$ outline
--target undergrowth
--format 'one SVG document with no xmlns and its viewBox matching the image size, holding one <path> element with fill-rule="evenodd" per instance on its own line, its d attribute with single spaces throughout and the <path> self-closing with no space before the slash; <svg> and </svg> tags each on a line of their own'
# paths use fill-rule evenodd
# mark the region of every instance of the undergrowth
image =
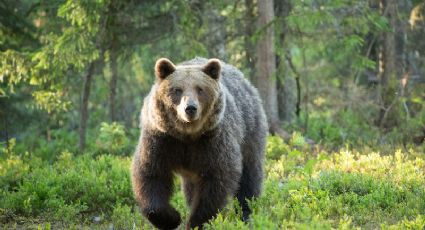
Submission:
<svg viewBox="0 0 425 230">
<path fill-rule="evenodd" d="M 262 196 L 250 203 L 253 213 L 248 224 L 240 221 L 237 201 L 233 200 L 220 214 L 207 225 L 205 229 L 350 229 L 356 228 L 373 229 L 425 229 L 425 163 L 423 153 L 414 150 L 398 149 L 389 154 L 384 154 L 367 148 L 354 150 L 348 148 L 333 152 L 309 148 L 300 134 L 294 134 L 288 144 L 276 137 L 268 137 L 266 168 L 266 178 Z M 55 229 L 61 228 L 120 229 L 152 229 L 151 225 L 140 216 L 132 194 L 129 172 L 131 157 L 96 153 L 79 155 L 66 151 L 59 153 L 53 162 L 27 153 L 18 153 L 12 148 L 2 150 L 0 161 L 0 214 L 1 228 Z M 187 220 L 188 210 L 179 186 L 180 180 L 176 178 L 176 192 L 172 199 L 172 203 L 182 215 L 183 219 Z"/>
</svg>

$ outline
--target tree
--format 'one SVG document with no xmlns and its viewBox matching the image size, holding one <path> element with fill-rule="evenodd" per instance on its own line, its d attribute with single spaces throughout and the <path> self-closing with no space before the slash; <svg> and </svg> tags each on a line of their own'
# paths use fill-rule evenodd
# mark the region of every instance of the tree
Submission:
<svg viewBox="0 0 425 230">
<path fill-rule="evenodd" d="M 256 60 L 255 49 L 255 45 L 253 39 L 255 31 L 255 27 L 253 26 L 255 23 L 257 15 L 256 14 L 254 1 L 252 0 L 245 0 L 245 9 L 246 7 L 244 18 L 245 22 L 244 41 L 244 47 L 245 53 L 246 65 L 249 71 L 248 78 L 252 80 L 254 80 L 255 76 L 255 69 L 251 66 L 255 66 Z"/>
<path fill-rule="evenodd" d="M 82 151 L 84 150 L 86 143 L 86 135 L 88 116 L 89 118 L 88 106 L 91 88 L 92 80 L 96 66 L 97 62 L 93 60 L 89 65 L 87 72 L 84 77 L 83 86 L 80 109 L 79 135 L 79 150 Z"/>
<path fill-rule="evenodd" d="M 105 54 L 108 50 L 111 76 L 109 83 L 109 117 L 111 121 L 117 121 L 116 106 L 116 93 L 119 76 L 118 69 L 118 61 L 119 53 L 126 49 L 130 49 L 135 45 L 142 45 L 154 39 L 166 35 L 172 31 L 173 26 L 172 19 L 169 14 L 173 12 L 171 11 L 164 13 L 153 9 L 153 16 L 147 19 L 144 26 L 139 26 L 135 16 L 141 13 L 141 10 L 149 11 L 156 7 L 158 3 L 154 4 L 150 1 L 139 4 L 136 2 L 126 2 L 110 0 L 103 3 L 102 10 L 98 12 L 100 18 L 98 24 L 92 25 L 94 27 L 98 26 L 98 33 L 93 35 L 92 39 L 96 41 L 96 46 L 100 54 L 100 58 L 95 60 L 88 65 L 88 69 L 85 77 L 81 105 L 79 133 L 79 147 L 81 152 L 84 149 L 86 140 L 86 134 L 88 115 L 88 103 L 90 95 L 90 88 L 94 71 L 100 64 L 104 63 Z M 80 7 L 86 10 L 90 10 L 90 5 L 81 4 Z M 157 29 L 158 24 L 165 24 L 161 30 Z M 149 3 L 151 7 L 144 7 Z"/>
<path fill-rule="evenodd" d="M 256 46 L 256 52 L 257 56 L 256 61 L 256 70 L 254 82 L 258 89 L 263 102 L 263 106 L 267 115 L 270 133 L 275 134 L 281 134 L 280 122 L 279 120 L 277 99 L 276 76 L 276 60 L 274 42 L 274 30 L 273 23 L 274 15 L 273 0 L 258 1 L 258 26 L 260 33 Z"/>
<path fill-rule="evenodd" d="M 392 127 L 396 125 L 398 118 L 397 110 L 396 108 L 400 103 L 400 96 L 396 94 L 401 93 L 401 85 L 399 81 L 404 73 L 404 35 L 403 37 L 404 32 L 401 25 L 399 13 L 400 2 L 395 0 L 380 0 L 380 14 L 388 20 L 388 29 L 382 32 L 380 37 L 379 58 L 379 70 L 378 74 L 379 86 L 379 96 L 380 110 L 378 120 L 379 127 Z M 388 119 L 390 114 L 392 114 L 392 119 Z"/>
<path fill-rule="evenodd" d="M 294 120 L 295 116 L 299 116 L 300 112 L 301 89 L 299 72 L 297 70 L 293 62 L 287 43 L 287 36 L 289 36 L 289 28 L 286 21 L 293 7 L 291 0 L 283 0 L 279 1 L 275 1 L 274 6 L 276 21 L 277 40 L 275 44 L 277 45 L 276 50 L 277 86 L 279 113 L 279 117 L 282 121 L 290 123 Z"/>
</svg>

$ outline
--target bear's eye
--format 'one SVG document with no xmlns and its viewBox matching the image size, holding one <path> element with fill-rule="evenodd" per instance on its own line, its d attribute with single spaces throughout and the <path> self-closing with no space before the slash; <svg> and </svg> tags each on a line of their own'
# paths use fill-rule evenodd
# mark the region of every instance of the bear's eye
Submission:
<svg viewBox="0 0 425 230">
<path fill-rule="evenodd" d="M 182 89 L 178 88 L 173 88 L 172 90 L 173 94 L 177 95 L 175 96 L 180 96 L 182 93 L 183 92 Z"/>
<path fill-rule="evenodd" d="M 203 93 L 203 89 L 200 87 L 196 87 L 196 89 L 198 93 L 199 94 Z"/>
</svg>

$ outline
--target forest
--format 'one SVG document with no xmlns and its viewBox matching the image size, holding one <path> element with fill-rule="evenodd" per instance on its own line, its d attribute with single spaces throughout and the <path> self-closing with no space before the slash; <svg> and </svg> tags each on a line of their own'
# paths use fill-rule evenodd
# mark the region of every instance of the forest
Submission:
<svg viewBox="0 0 425 230">
<path fill-rule="evenodd" d="M 269 125 L 269 135 L 267 139 L 263 194 L 249 203 L 253 212 L 248 222 L 242 222 L 236 198 L 203 228 L 212 229 L 425 229 L 425 1 L 416 0 L 172 0 L 0 0 L 0 229 L 155 229 L 141 214 L 134 199 L 130 178 L 130 164 L 139 138 L 140 111 L 143 101 L 155 80 L 154 67 L 156 59 L 165 57 L 177 63 L 197 57 L 216 58 L 239 68 L 260 92 Z M 180 189 L 181 180 L 176 178 L 172 204 L 182 215 L 183 222 L 188 219 L 188 209 Z"/>
</svg>

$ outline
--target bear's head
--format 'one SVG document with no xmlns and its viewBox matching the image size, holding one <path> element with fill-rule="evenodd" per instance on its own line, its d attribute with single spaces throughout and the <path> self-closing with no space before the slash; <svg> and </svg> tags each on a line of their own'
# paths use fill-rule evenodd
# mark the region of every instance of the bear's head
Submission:
<svg viewBox="0 0 425 230">
<path fill-rule="evenodd" d="M 224 101 L 219 79 L 221 75 L 221 65 L 219 59 L 211 59 L 203 65 L 182 65 L 176 66 L 169 60 L 165 58 L 158 59 L 155 66 L 156 84 L 155 97 L 157 116 L 160 120 L 159 125 L 163 131 L 170 132 L 176 132 L 180 134 L 194 136 L 214 127 L 221 119 Z"/>
</svg>

